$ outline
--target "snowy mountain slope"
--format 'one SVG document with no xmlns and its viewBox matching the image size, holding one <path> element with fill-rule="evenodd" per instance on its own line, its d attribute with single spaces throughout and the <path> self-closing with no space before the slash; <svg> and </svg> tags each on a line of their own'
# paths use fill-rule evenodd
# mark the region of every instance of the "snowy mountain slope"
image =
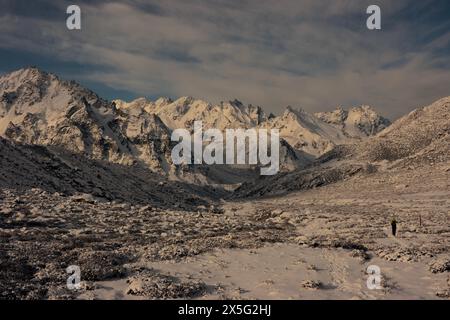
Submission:
<svg viewBox="0 0 450 320">
<path fill-rule="evenodd" d="M 323 121 L 324 116 L 320 117 L 310 114 L 301 109 L 295 110 L 289 106 L 282 115 L 272 119 L 262 124 L 262 127 L 280 130 L 280 136 L 293 146 L 294 149 L 303 151 L 313 157 L 317 157 L 331 150 L 336 145 L 354 142 L 355 139 L 359 139 L 360 137 L 349 136 L 343 129 L 343 127 L 330 121 Z"/>
<path fill-rule="evenodd" d="M 169 159 L 165 157 L 169 151 L 170 136 L 168 128 L 156 117 L 143 112 L 139 114 L 133 113 L 121 112 L 112 104 L 98 97 L 95 93 L 80 86 L 74 82 L 63 81 L 54 75 L 39 70 L 35 68 L 29 68 L 16 71 L 0 78 L 0 134 L 15 141 L 28 144 L 48 145 L 60 147 L 72 152 L 83 154 L 93 159 L 99 159 L 122 164 L 131 164 L 137 161 L 141 161 L 147 164 L 152 170 L 164 172 L 167 168 Z"/>
<path fill-rule="evenodd" d="M 144 108 L 147 112 L 157 114 L 170 129 L 183 128 L 192 129 L 194 121 L 201 120 L 205 129 L 212 128 L 217 128 L 221 130 L 232 128 L 250 128 L 279 129 L 281 137 L 285 140 L 296 150 L 311 159 L 319 156 L 330 150 L 336 145 L 354 142 L 377 133 L 389 125 L 389 121 L 377 114 L 372 108 L 365 106 L 351 109 L 347 111 L 341 109 L 334 112 L 317 113 L 313 115 L 301 110 L 295 110 L 289 106 L 280 117 L 268 117 L 261 108 L 250 105 L 245 105 L 236 100 L 215 105 L 190 97 L 183 97 L 173 101 L 167 98 L 161 98 L 154 102 L 141 97 L 129 103 L 119 100 L 114 101 L 119 109 L 126 110 Z"/>
<path fill-rule="evenodd" d="M 94 196 L 109 201 L 128 202 L 151 205 L 162 208 L 170 208 L 183 207 L 189 210 L 197 210 L 196 206 L 207 206 L 209 201 L 220 193 L 214 194 L 207 189 L 202 189 L 196 186 L 174 181 L 168 181 L 158 174 L 150 171 L 147 167 L 139 165 L 133 166 L 126 166 L 98 160 L 92 160 L 78 154 L 62 154 L 53 152 L 50 147 L 40 146 L 21 145 L 0 137 L 0 189 L 18 192 L 29 190 L 40 192 L 57 193 L 64 196 L 72 196 L 80 194 L 89 194 L 85 201 L 94 201 Z"/>
<path fill-rule="evenodd" d="M 338 146 L 317 159 L 311 166 L 263 179 L 256 180 L 243 185 L 235 192 L 234 196 L 241 197 L 283 194 L 287 192 L 310 189 L 340 182 L 359 176 L 363 179 L 375 173 L 387 171 L 389 176 L 395 177 L 398 172 L 420 169 L 427 171 L 439 170 L 443 175 L 450 170 L 450 112 L 450 96 L 439 100 L 426 107 L 419 108 L 407 115 L 396 121 L 389 127 L 372 137 L 352 144 Z M 414 175 L 413 171 L 408 175 Z"/>
<path fill-rule="evenodd" d="M 345 136 L 352 138 L 363 138 L 374 135 L 386 128 L 390 125 L 390 121 L 376 113 L 374 109 L 369 106 L 362 106 L 351 108 L 347 111 L 341 108 L 338 108 L 331 112 L 325 112 L 315 113 L 316 117 L 342 130 Z"/>
<path fill-rule="evenodd" d="M 221 130 L 235 128 L 248 128 L 256 126 L 266 120 L 266 116 L 264 112 L 261 108 L 250 105 L 245 106 L 240 101 L 236 100 L 228 102 L 223 102 L 217 105 L 213 105 L 205 101 L 188 97 L 181 97 L 175 101 L 165 98 L 161 98 L 153 102 L 149 101 L 144 98 L 137 99 L 129 103 L 119 100 L 113 100 L 119 109 L 130 109 L 142 107 L 148 112 L 158 115 L 167 126 L 172 129 L 183 128 L 192 128 L 194 121 L 201 120 L 205 129 L 212 128 L 216 128 Z"/>
<path fill-rule="evenodd" d="M 413 157 L 418 153 L 437 151 L 437 153 L 441 152 L 441 158 L 448 159 L 448 154 L 444 158 L 445 152 L 448 148 L 432 150 L 432 144 L 450 144 L 450 96 L 439 100 L 428 106 L 419 108 L 394 122 L 393 124 L 375 136 L 358 145 L 353 152 L 361 157 L 375 161 L 380 160 L 395 160 L 407 157 Z"/>
<path fill-rule="evenodd" d="M 94 92 L 84 88 L 72 81 L 65 81 L 52 74 L 41 71 L 36 68 L 25 68 L 0 77 L 0 135 L 17 142 L 25 144 L 50 146 L 55 150 L 65 151 L 86 156 L 91 159 L 100 160 L 123 165 L 143 164 L 153 171 L 194 181 L 208 179 L 194 176 L 209 170 L 195 170 L 190 166 L 174 166 L 171 159 L 171 151 L 176 142 L 170 141 L 171 131 L 178 128 L 192 130 L 194 121 L 200 120 L 203 124 L 203 129 L 214 128 L 222 130 L 236 128 L 279 129 L 281 138 L 280 153 L 280 171 L 289 171 L 305 167 L 315 158 L 327 152 L 337 145 L 351 143 L 376 133 L 388 124 L 369 107 L 354 108 L 349 111 L 340 110 L 329 113 L 310 114 L 302 110 L 295 110 L 289 107 L 284 114 L 278 117 L 267 116 L 260 106 L 245 105 L 237 100 L 219 103 L 215 105 L 192 97 L 183 97 L 174 101 L 168 98 L 159 98 L 155 102 L 141 97 L 129 103 L 117 99 L 111 103 L 98 97 Z"/>
</svg>

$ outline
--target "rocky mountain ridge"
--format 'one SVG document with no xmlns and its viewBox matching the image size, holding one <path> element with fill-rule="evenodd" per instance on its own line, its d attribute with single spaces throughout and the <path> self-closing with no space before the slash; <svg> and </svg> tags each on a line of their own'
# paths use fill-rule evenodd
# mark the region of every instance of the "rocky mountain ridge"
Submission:
<svg viewBox="0 0 450 320">
<path fill-rule="evenodd" d="M 323 154 L 339 144 L 352 143 L 376 134 L 388 126 L 390 122 L 375 112 L 371 107 L 365 106 L 352 108 L 348 111 L 341 109 L 337 111 L 310 114 L 301 109 L 296 110 L 290 107 L 280 116 L 276 117 L 272 115 L 267 116 L 260 106 L 246 105 L 239 101 L 222 102 L 216 105 L 191 97 L 183 97 L 174 101 L 168 98 L 160 98 L 153 102 L 144 98 L 140 98 L 128 103 L 121 100 L 114 100 L 115 105 L 121 110 L 127 111 L 137 109 L 142 109 L 149 113 L 158 115 L 170 129 L 185 128 L 192 129 L 194 121 L 201 120 L 205 129 L 214 128 L 221 130 L 236 128 L 252 128 L 279 129 L 281 138 L 287 141 L 293 149 L 306 154 L 311 159 Z"/>
<path fill-rule="evenodd" d="M 22 144 L 53 146 L 75 153 L 82 154 L 92 159 L 101 160 L 120 164 L 131 165 L 137 162 L 142 162 L 155 171 L 163 172 L 169 169 L 167 164 L 170 160 L 170 131 L 158 117 L 145 112 L 139 113 L 135 111 L 128 113 L 121 112 L 114 104 L 102 99 L 92 92 L 73 82 L 64 81 L 53 75 L 34 68 L 28 68 L 0 77 L 0 135 Z"/>
<path fill-rule="evenodd" d="M 171 159 L 171 151 L 174 145 L 170 138 L 172 130 L 179 128 L 192 129 L 194 121 L 202 120 L 204 129 L 215 128 L 222 130 L 234 128 L 279 129 L 282 140 L 280 150 L 281 168 L 284 172 L 304 167 L 314 159 L 331 150 L 337 145 L 356 142 L 378 132 L 388 125 L 388 121 L 377 114 L 369 107 L 354 108 L 349 111 L 340 110 L 333 112 L 313 114 L 288 107 L 283 115 L 276 117 L 272 115 L 267 116 L 260 106 L 246 105 L 237 100 L 220 103 L 216 105 L 190 97 L 183 97 L 174 101 L 168 98 L 160 98 L 155 101 L 150 101 L 144 98 L 137 99 L 129 103 L 119 100 L 110 102 L 103 99 L 93 92 L 72 81 L 61 80 L 56 76 L 33 67 L 18 70 L 0 77 L 0 135 L 21 144 L 48 146 L 56 150 L 82 155 L 94 160 L 99 160 L 127 166 L 141 164 L 156 172 L 174 177 L 184 176 L 194 173 L 206 172 L 209 170 L 194 170 L 186 166 L 174 166 Z"/>
</svg>

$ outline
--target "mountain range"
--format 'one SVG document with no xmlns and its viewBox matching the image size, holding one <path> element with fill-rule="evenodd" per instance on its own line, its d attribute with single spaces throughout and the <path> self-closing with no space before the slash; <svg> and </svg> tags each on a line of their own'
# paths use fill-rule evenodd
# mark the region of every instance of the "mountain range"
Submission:
<svg viewBox="0 0 450 320">
<path fill-rule="evenodd" d="M 252 128 L 279 129 L 281 140 L 281 169 L 285 172 L 296 171 L 335 157 L 330 155 L 341 154 L 348 158 L 375 161 L 386 159 L 393 160 L 410 156 L 434 144 L 445 147 L 448 140 L 448 97 L 426 108 L 419 109 L 392 124 L 369 106 L 354 107 L 346 110 L 340 107 L 333 111 L 311 114 L 302 109 L 289 107 L 280 115 L 266 114 L 260 106 L 246 105 L 237 100 L 215 104 L 190 97 L 183 97 L 176 100 L 160 98 L 153 102 L 143 97 L 130 102 L 120 100 L 108 101 L 73 81 L 66 81 L 53 74 L 32 67 L 18 70 L 0 77 L 0 136 L 18 145 L 40 146 L 57 155 L 73 154 L 95 161 L 128 167 L 137 166 L 171 179 L 210 185 L 221 184 L 238 184 L 259 179 L 253 168 L 218 166 L 175 166 L 171 159 L 171 151 L 174 145 L 170 138 L 172 130 L 179 128 L 191 129 L 195 120 L 202 120 L 204 128 Z"/>
</svg>

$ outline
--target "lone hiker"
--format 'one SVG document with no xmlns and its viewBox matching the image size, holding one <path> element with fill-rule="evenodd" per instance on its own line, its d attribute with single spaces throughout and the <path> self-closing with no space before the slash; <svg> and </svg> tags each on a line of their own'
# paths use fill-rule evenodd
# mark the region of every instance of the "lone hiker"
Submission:
<svg viewBox="0 0 450 320">
<path fill-rule="evenodd" d="M 396 235 L 397 227 L 397 222 L 394 216 L 393 219 L 391 221 L 392 234 L 395 238 Z"/>
</svg>

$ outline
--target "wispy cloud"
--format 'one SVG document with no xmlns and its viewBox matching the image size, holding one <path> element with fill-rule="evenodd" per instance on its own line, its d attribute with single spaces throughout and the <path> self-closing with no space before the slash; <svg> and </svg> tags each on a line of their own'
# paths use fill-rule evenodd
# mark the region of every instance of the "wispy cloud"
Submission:
<svg viewBox="0 0 450 320">
<path fill-rule="evenodd" d="M 310 111 L 327 110 L 339 105 L 372 104 L 388 116 L 395 117 L 442 96 L 449 95 L 450 65 L 449 59 L 450 49 L 449 8 L 448 1 L 378 0 L 382 11 L 383 31 L 370 31 L 365 28 L 365 10 L 372 1 L 360 0 L 335 0 L 227 1 L 223 0 L 203 1 L 196 0 L 134 1 L 79 1 L 83 16 L 83 30 L 79 32 L 65 30 L 65 14 L 66 1 L 53 2 L 40 0 L 30 10 L 20 6 L 21 1 L 2 1 L 0 48 L 50 57 L 59 63 L 73 63 L 90 65 L 89 71 L 72 69 L 69 77 L 104 84 L 116 89 L 149 96 L 168 95 L 172 96 L 191 95 L 215 102 L 235 98 L 263 106 L 270 111 L 279 112 L 287 105 L 301 106 Z"/>
</svg>

